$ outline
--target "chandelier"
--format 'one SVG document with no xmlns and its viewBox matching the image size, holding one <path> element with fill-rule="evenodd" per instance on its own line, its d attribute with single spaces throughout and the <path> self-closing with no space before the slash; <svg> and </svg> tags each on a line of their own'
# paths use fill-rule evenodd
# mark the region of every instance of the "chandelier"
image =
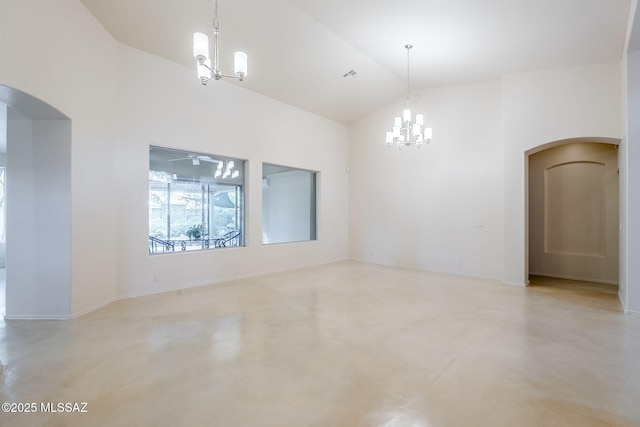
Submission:
<svg viewBox="0 0 640 427">
<path fill-rule="evenodd" d="M 406 101 L 407 105 L 400 116 L 395 117 L 394 124 L 391 131 L 386 131 L 386 142 L 389 147 L 394 146 L 401 148 L 405 146 L 415 146 L 419 148 L 425 143 L 430 143 L 432 136 L 432 127 L 424 128 L 424 114 L 415 114 L 415 121 L 412 121 L 412 113 L 409 104 L 411 99 L 410 95 L 409 74 L 409 57 L 410 49 L 413 47 L 410 43 L 404 46 L 407 50 L 407 88 Z"/>
<path fill-rule="evenodd" d="M 203 33 L 197 32 L 193 34 L 193 42 L 194 56 L 197 61 L 197 74 L 203 85 L 206 85 L 208 81 L 212 79 L 219 80 L 223 77 L 237 78 L 241 82 L 247 74 L 247 54 L 244 52 L 235 52 L 234 57 L 234 74 L 224 74 L 220 71 L 219 62 L 218 35 L 219 37 L 218 6 L 218 1 L 216 0 L 214 9 L 213 30 L 213 66 L 209 54 L 209 40 L 207 35 Z"/>
</svg>

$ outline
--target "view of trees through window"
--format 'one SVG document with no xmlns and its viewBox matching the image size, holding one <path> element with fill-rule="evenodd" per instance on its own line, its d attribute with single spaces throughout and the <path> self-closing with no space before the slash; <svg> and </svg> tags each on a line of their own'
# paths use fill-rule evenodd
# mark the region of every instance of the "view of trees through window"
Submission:
<svg viewBox="0 0 640 427">
<path fill-rule="evenodd" d="M 217 156 L 151 146 L 150 151 L 149 192 L 149 253 L 195 250 L 243 245 L 244 199 L 243 189 L 244 179 L 244 161 Z"/>
</svg>

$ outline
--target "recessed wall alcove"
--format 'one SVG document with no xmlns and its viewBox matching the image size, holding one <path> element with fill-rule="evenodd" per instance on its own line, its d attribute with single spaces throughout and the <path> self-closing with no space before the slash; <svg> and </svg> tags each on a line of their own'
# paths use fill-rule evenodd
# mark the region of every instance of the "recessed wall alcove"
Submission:
<svg viewBox="0 0 640 427">
<path fill-rule="evenodd" d="M 534 275 L 615 284 L 619 283 L 619 185 L 617 155 L 619 140 L 598 138 L 582 138 L 559 141 L 541 146 L 527 153 L 527 227 L 528 275 Z"/>
</svg>

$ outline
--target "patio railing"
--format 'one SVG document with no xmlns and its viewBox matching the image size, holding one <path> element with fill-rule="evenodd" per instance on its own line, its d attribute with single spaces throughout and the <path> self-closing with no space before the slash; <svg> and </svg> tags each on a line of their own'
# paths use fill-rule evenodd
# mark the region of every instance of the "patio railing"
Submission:
<svg viewBox="0 0 640 427">
<path fill-rule="evenodd" d="M 149 235 L 149 253 L 153 254 L 157 253 L 174 252 L 177 246 L 182 251 L 190 250 L 207 249 L 212 247 L 217 248 L 233 246 L 239 246 L 241 230 L 232 230 L 224 235 L 215 238 L 193 239 L 179 239 L 163 240 Z"/>
</svg>

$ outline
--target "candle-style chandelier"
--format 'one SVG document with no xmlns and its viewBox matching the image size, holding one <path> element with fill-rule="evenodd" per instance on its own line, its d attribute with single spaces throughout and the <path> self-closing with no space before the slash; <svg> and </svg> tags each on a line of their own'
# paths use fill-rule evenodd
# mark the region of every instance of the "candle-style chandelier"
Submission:
<svg viewBox="0 0 640 427">
<path fill-rule="evenodd" d="M 413 46 L 410 43 L 404 46 L 407 50 L 407 82 L 406 107 L 403 111 L 401 116 L 395 117 L 393 129 L 386 132 L 386 142 L 389 147 L 394 146 L 401 148 L 407 146 L 415 146 L 419 148 L 425 143 L 430 143 L 432 136 L 432 127 L 424 127 L 424 114 L 415 114 L 415 121 L 412 121 L 412 113 L 409 104 L 411 100 L 410 91 L 409 66 L 409 53 Z"/>
<path fill-rule="evenodd" d="M 197 59 L 197 74 L 203 85 L 206 85 L 208 81 L 212 79 L 219 80 L 223 77 L 237 78 L 241 82 L 247 74 L 247 54 L 244 52 L 235 52 L 234 57 L 234 74 L 224 74 L 220 71 L 219 62 L 218 35 L 219 37 L 218 6 L 218 1 L 216 0 L 215 4 L 213 24 L 213 66 L 209 54 L 209 40 L 207 35 L 203 33 L 197 32 L 193 34 L 194 57 Z"/>
</svg>

